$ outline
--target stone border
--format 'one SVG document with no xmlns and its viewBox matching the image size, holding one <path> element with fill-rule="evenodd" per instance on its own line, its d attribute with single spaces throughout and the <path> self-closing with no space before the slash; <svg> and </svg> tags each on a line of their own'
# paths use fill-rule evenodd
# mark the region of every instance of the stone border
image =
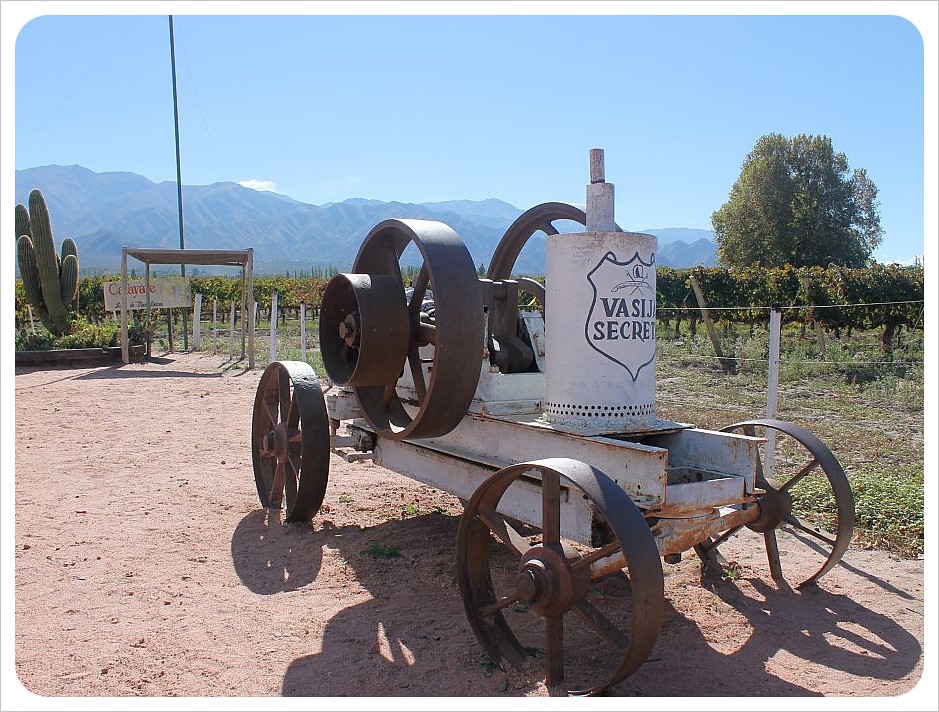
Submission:
<svg viewBox="0 0 939 712">
<path fill-rule="evenodd" d="M 120 363 L 122 359 L 122 348 L 116 347 L 65 349 L 55 349 L 43 351 L 15 351 L 15 365 L 47 365 L 70 364 L 76 362 L 93 362 Z M 139 360 L 146 352 L 146 345 L 132 345 L 131 350 L 131 360 Z"/>
</svg>

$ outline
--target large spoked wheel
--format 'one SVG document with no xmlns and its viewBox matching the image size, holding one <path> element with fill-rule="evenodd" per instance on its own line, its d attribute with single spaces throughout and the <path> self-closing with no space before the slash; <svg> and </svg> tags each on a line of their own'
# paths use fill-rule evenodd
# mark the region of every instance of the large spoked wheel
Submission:
<svg viewBox="0 0 939 712">
<path fill-rule="evenodd" d="M 329 420 L 319 382 L 312 368 L 304 362 L 283 361 L 271 363 L 262 374 L 256 394 L 252 420 L 252 454 L 254 474 L 261 506 L 265 508 L 285 508 L 285 522 L 308 522 L 320 508 L 327 487 L 330 449 Z"/>
<path fill-rule="evenodd" d="M 479 642 L 492 661 L 521 669 L 530 658 L 544 658 L 547 685 L 556 691 L 572 694 L 596 694 L 625 679 L 647 659 L 659 635 L 664 615 L 664 582 L 660 558 L 648 525 L 630 498 L 604 473 L 581 462 L 563 457 L 513 465 L 492 475 L 474 492 L 461 519 L 458 541 L 458 577 L 466 613 Z M 577 544 L 564 537 L 566 517 L 562 503 L 583 497 L 593 503 L 604 534 L 600 546 Z M 500 513 L 503 498 L 513 485 L 529 487 L 540 479 L 541 529 L 527 529 Z"/>
<path fill-rule="evenodd" d="M 586 214 L 582 209 L 566 203 L 550 202 L 537 205 L 522 213 L 507 229 L 494 251 L 487 276 L 490 280 L 504 280 L 512 277 L 515 264 L 520 253 L 531 237 L 540 231 L 548 235 L 554 235 L 560 233 L 553 223 L 557 221 L 568 220 L 586 226 Z M 518 280 L 521 288 L 533 296 L 544 306 L 545 302 L 545 293 L 544 286 L 536 280 L 523 276 Z"/>
<path fill-rule="evenodd" d="M 853 494 L 843 469 L 829 448 L 805 428 L 772 418 L 735 423 L 722 429 L 726 432 L 740 431 L 749 436 L 765 437 L 772 432 L 776 441 L 771 473 L 765 451 L 758 464 L 757 485 L 766 492 L 759 497 L 760 516 L 746 527 L 763 535 L 771 575 L 774 580 L 799 588 L 812 585 L 839 563 L 850 544 L 855 522 L 855 506 Z M 742 528 L 736 527 L 694 548 L 706 563 L 716 557 L 717 546 Z"/>
<path fill-rule="evenodd" d="M 352 382 L 357 398 L 370 425 L 382 436 L 395 440 L 436 437 L 450 432 L 466 414 L 474 396 L 480 373 L 484 342 L 482 300 L 477 273 L 471 255 L 456 232 L 438 221 L 394 219 L 379 223 L 365 239 L 354 264 L 354 273 L 394 278 L 404 295 L 402 271 L 399 258 L 412 241 L 420 251 L 422 263 L 412 285 L 413 290 L 406 304 L 407 317 L 404 329 L 382 331 L 384 324 L 367 324 L 364 315 L 359 326 L 363 339 L 375 330 L 384 341 L 380 353 L 366 354 L 364 345 L 357 358 L 388 358 L 388 354 L 404 354 L 404 363 L 399 363 L 392 377 L 373 379 L 371 383 L 359 384 Z M 421 306 L 430 285 L 434 292 L 435 324 L 421 321 Z M 397 379 L 406 367 L 414 389 L 403 398 L 398 391 Z M 321 334 L 330 334 L 329 326 L 321 326 Z M 415 408 L 406 411 L 405 402 Z"/>
</svg>

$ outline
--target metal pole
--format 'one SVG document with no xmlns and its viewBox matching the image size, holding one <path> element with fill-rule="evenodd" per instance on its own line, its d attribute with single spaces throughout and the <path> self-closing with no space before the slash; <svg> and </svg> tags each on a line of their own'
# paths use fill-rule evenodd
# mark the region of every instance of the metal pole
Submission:
<svg viewBox="0 0 939 712">
<path fill-rule="evenodd" d="M 277 322 L 278 308 L 278 294 L 276 289 L 273 290 L 270 323 L 269 363 L 276 361 Z"/>
<path fill-rule="evenodd" d="M 150 263 L 149 260 L 145 263 L 145 282 L 146 326 L 147 338 L 146 355 L 149 359 L 151 355 L 151 296 L 150 273 Z"/>
<path fill-rule="evenodd" d="M 769 339 L 768 386 L 766 417 L 772 419 L 776 419 L 778 408 L 778 394 L 780 354 L 781 310 L 774 307 L 770 312 Z M 767 480 L 772 479 L 776 440 L 776 431 L 768 428 L 765 434 L 766 439 L 765 452 L 764 475 Z"/>
<path fill-rule="evenodd" d="M 240 310 L 242 322 L 241 329 L 241 360 L 245 359 L 246 349 L 246 335 L 248 320 L 246 311 L 248 302 L 246 276 L 246 265 L 242 264 L 242 285 Z"/>
<path fill-rule="evenodd" d="M 180 250 L 185 249 L 183 221 L 183 204 L 181 180 L 180 145 L 179 131 L 177 86 L 173 16 L 169 14 L 169 32 L 171 56 L 175 137 L 178 208 L 179 242 Z M 188 350 L 187 319 L 185 310 L 182 311 L 184 351 Z M 180 264 L 181 277 L 186 277 L 185 264 Z"/>
<path fill-rule="evenodd" d="M 255 350 L 254 341 L 255 337 L 256 315 L 256 303 L 254 299 L 253 254 L 253 248 L 248 248 L 245 265 L 246 275 L 247 310 L 248 314 L 247 320 L 248 332 L 248 369 L 254 368 Z"/>
<path fill-rule="evenodd" d="M 299 307 L 300 325 L 301 349 L 301 360 L 305 362 L 307 360 L 306 347 L 305 307 L 305 303 L 301 302 Z"/>
<path fill-rule="evenodd" d="M 125 246 L 122 250 L 122 273 L 121 296 L 121 321 L 122 343 L 122 361 L 125 365 L 129 363 L 128 328 L 127 319 L 128 297 L 127 260 L 127 249 Z"/>
</svg>

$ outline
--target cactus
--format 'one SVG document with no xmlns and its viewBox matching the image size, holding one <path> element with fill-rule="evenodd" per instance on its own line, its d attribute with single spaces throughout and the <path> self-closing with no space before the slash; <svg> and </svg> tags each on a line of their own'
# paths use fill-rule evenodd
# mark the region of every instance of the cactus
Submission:
<svg viewBox="0 0 939 712">
<path fill-rule="evenodd" d="M 68 332 L 69 316 L 68 307 L 77 295 L 79 266 L 76 243 L 70 238 L 64 239 L 61 246 L 61 257 L 56 251 L 49 214 L 42 193 L 34 189 L 29 196 L 29 208 L 21 204 L 16 205 L 17 252 L 20 270 L 27 298 L 48 330 L 57 337 Z"/>
<path fill-rule="evenodd" d="M 29 213 L 25 205 L 17 203 L 15 211 L 16 233 L 17 240 L 22 235 L 32 235 L 30 227 Z"/>
</svg>

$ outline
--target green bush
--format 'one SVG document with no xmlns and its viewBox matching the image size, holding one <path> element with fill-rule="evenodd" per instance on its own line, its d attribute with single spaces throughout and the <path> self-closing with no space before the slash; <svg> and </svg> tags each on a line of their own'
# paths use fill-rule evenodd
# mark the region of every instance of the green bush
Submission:
<svg viewBox="0 0 939 712">
<path fill-rule="evenodd" d="M 103 348 L 119 346 L 121 341 L 121 328 L 120 323 L 110 320 L 95 323 L 82 316 L 75 316 L 70 323 L 69 333 L 55 338 L 47 330 L 40 328 L 34 333 L 24 328 L 17 332 L 15 345 L 16 351 L 40 351 L 56 349 Z M 142 323 L 134 322 L 128 325 L 128 339 L 131 344 L 140 344 L 145 343 L 146 329 Z"/>
<path fill-rule="evenodd" d="M 78 316 L 71 323 L 69 333 L 55 339 L 55 348 L 104 348 L 118 345 L 120 340 L 120 325 L 112 321 L 108 321 L 97 323 L 90 322 L 84 317 Z"/>
<path fill-rule="evenodd" d="M 15 346 L 16 351 L 43 351 L 53 348 L 53 337 L 46 331 L 43 328 L 35 333 L 23 328 L 16 333 Z"/>
</svg>

